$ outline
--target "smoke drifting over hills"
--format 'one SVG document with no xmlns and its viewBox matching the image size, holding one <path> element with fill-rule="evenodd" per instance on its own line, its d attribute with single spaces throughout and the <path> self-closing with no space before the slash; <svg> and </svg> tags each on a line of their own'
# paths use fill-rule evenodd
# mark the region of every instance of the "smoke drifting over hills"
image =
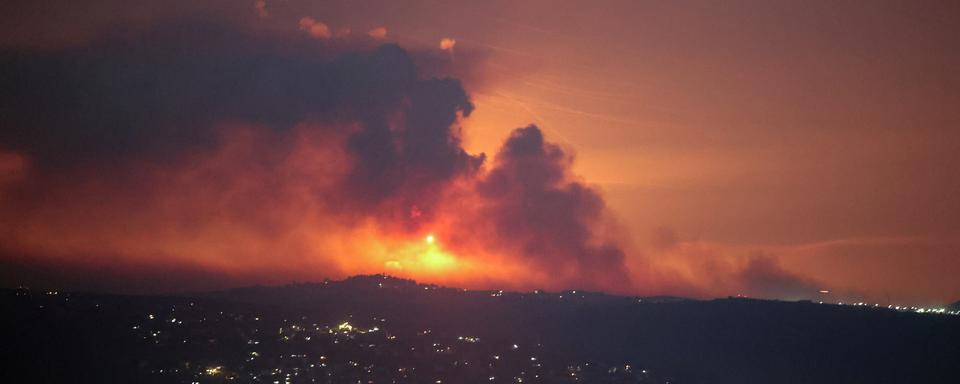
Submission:
<svg viewBox="0 0 960 384">
<path fill-rule="evenodd" d="M 598 190 L 572 173 L 573 152 L 535 125 L 514 129 L 491 156 L 465 150 L 461 123 L 476 110 L 469 91 L 452 73 L 474 87 L 483 82 L 484 53 L 461 43 L 453 60 L 451 42 L 444 52 L 433 40 L 424 49 L 389 44 L 385 26 L 366 33 L 348 33 L 347 26 L 301 14 L 289 20 L 289 29 L 257 29 L 228 17 L 210 18 L 198 13 L 187 17 L 175 13 L 129 28 L 125 24 L 95 36 L 83 22 L 75 26 L 94 38 L 61 44 L 11 44 L 0 50 L 0 238 L 0 278 L 7 286 L 21 283 L 136 292 L 199 289 L 337 278 L 360 273 L 387 273 L 435 283 L 477 288 L 548 289 L 591 289 L 625 293 L 709 296 L 736 294 L 797 298 L 813 293 L 820 283 L 782 268 L 776 257 L 686 240 L 671 228 L 660 228 L 650 254 L 630 247 Z M 258 2 L 253 16 L 283 23 L 283 15 Z M 303 18 L 309 18 L 308 31 L 301 30 Z"/>
<path fill-rule="evenodd" d="M 221 24 L 186 22 L 162 25 L 134 37 L 107 36 L 83 47 L 48 50 L 8 49 L 0 53 L 0 101 L 4 174 L 1 199 L 3 252 L 12 265 L 41 266 L 52 262 L 138 274 L 149 268 L 196 270 L 227 281 L 274 282 L 383 271 L 422 278 L 469 284 L 497 283 L 511 286 L 578 287 L 632 292 L 623 246 L 600 230 L 607 217 L 600 194 L 570 176 L 571 157 L 546 140 L 535 125 L 516 130 L 490 165 L 483 154 L 469 154 L 462 148 L 459 120 L 469 116 L 474 107 L 459 81 L 417 72 L 412 52 L 368 39 L 319 41 L 298 35 L 253 34 Z M 426 233 L 435 233 L 439 244 L 422 244 Z M 195 285 L 217 284 L 214 278 Z"/>
</svg>

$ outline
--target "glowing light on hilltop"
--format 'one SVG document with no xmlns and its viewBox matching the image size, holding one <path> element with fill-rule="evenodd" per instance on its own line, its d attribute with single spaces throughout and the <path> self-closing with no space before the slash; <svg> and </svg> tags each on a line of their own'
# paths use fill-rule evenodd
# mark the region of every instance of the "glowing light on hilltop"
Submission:
<svg viewBox="0 0 960 384">
<path fill-rule="evenodd" d="M 433 233 L 429 233 L 423 239 L 423 243 L 408 243 L 390 252 L 391 260 L 384 262 L 384 267 L 393 270 L 411 272 L 419 274 L 426 273 L 434 273 L 449 272 L 460 265 L 457 258 L 448 251 L 441 248 L 437 241 L 437 237 Z"/>
<path fill-rule="evenodd" d="M 372 227 L 348 238 L 353 239 L 346 245 L 345 249 L 364 256 L 348 259 L 353 264 L 344 264 L 341 269 L 355 273 L 381 273 L 435 284 L 476 288 L 475 281 L 514 281 L 520 277 L 528 279 L 533 278 L 526 268 L 502 261 L 499 255 L 477 250 L 472 244 L 457 236 L 457 232 L 450 230 L 451 224 L 441 220 L 424 224 L 425 230 L 414 234 L 400 234 L 382 231 L 380 228 Z M 348 248 L 359 244 L 360 248 Z"/>
</svg>

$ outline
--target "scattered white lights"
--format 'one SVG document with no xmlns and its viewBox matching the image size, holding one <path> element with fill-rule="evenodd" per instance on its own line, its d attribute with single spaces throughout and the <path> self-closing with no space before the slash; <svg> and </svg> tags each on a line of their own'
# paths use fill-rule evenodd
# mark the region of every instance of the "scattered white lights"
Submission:
<svg viewBox="0 0 960 384">
<path fill-rule="evenodd" d="M 291 383 L 306 375 L 324 375 L 329 379 L 336 380 L 338 372 L 344 365 L 358 370 L 368 377 L 359 382 L 381 382 L 367 379 L 383 374 L 379 364 L 375 365 L 361 354 L 335 355 L 314 355 L 308 351 L 294 350 L 278 356 L 285 361 L 284 368 L 266 367 L 278 357 L 270 352 L 275 343 L 294 343 L 307 340 L 311 346 L 320 346 L 324 343 L 356 346 L 381 352 L 383 348 L 395 348 L 400 345 L 402 350 L 423 351 L 457 357 L 449 362 L 455 367 L 475 366 L 487 370 L 476 380 L 492 382 L 537 382 L 540 378 L 539 370 L 548 369 L 549 363 L 542 361 L 539 353 L 545 347 L 537 343 L 524 344 L 524 353 L 509 353 L 520 349 L 520 339 L 514 343 L 480 344 L 480 337 L 463 335 L 447 338 L 428 329 L 416 332 L 417 337 L 426 342 L 427 347 L 408 348 L 396 342 L 397 336 L 389 331 L 387 319 L 376 317 L 371 318 L 374 326 L 351 315 L 348 321 L 326 325 L 306 322 L 307 316 L 292 320 L 284 319 L 274 327 L 263 327 L 275 323 L 264 318 L 227 313 L 200 318 L 179 309 L 175 318 L 171 313 L 150 314 L 151 318 L 159 321 L 130 324 L 132 331 L 156 344 L 188 343 L 177 324 L 201 325 L 226 319 L 246 321 L 252 331 L 243 341 L 249 346 L 243 357 L 243 366 L 233 366 L 220 361 L 222 365 L 196 364 L 188 373 L 193 375 L 182 382 L 201 381 L 266 382 Z M 409 380 L 416 375 L 415 367 L 391 367 L 391 374 L 395 380 Z M 590 377 L 589 363 L 579 363 L 570 374 L 578 382 Z M 477 348 L 491 349 L 490 353 L 476 356 L 485 356 L 491 360 L 478 361 L 458 355 L 462 351 L 473 351 Z M 167 378 L 179 371 L 174 366 L 151 371 Z M 442 375 L 427 378 L 429 383 L 460 382 Z M 629 365 L 609 369 L 609 374 L 622 375 L 629 371 Z M 219 343 L 218 339 L 200 339 L 204 343 Z M 253 345 L 266 344 L 266 350 Z M 254 366 L 260 366 L 263 370 L 250 370 Z M 526 370 L 510 371 L 523 366 Z M 609 367 L 603 367 L 605 375 Z"/>
<path fill-rule="evenodd" d="M 209 313 L 194 313 L 192 309 L 179 306 L 167 312 L 148 314 L 141 312 L 136 321 L 127 325 L 138 336 L 152 343 L 171 345 L 187 342 L 181 322 L 195 327 L 227 320 L 242 321 L 251 332 L 244 333 L 242 341 L 249 345 L 241 365 L 235 365 L 223 360 L 206 361 L 179 368 L 189 372 L 182 382 L 193 380 L 225 382 L 266 382 L 289 383 L 308 377 L 320 377 L 316 381 L 338 382 L 340 371 L 346 366 L 363 376 L 362 383 L 381 382 L 378 377 L 392 377 L 395 382 L 411 382 L 415 376 L 419 382 L 464 382 L 455 377 L 447 377 L 442 373 L 424 377 L 416 367 L 392 365 L 392 361 L 368 359 L 367 350 L 377 356 L 384 353 L 402 354 L 408 351 L 452 365 L 457 370 L 467 367 L 478 375 L 473 382 L 481 382 L 485 378 L 490 382 L 539 382 L 541 374 L 563 374 L 571 382 L 594 382 L 594 375 L 614 375 L 610 378 L 631 377 L 646 381 L 652 379 L 646 370 L 632 370 L 641 367 L 624 364 L 613 366 L 583 362 L 559 363 L 544 353 L 545 346 L 529 339 L 517 338 L 494 342 L 497 338 L 485 339 L 483 344 L 465 328 L 451 335 L 441 328 L 434 332 L 428 329 L 419 331 L 390 329 L 393 322 L 381 317 L 364 318 L 352 314 L 335 322 L 320 324 L 319 320 L 311 324 L 306 316 L 284 319 L 280 322 L 266 313 L 264 318 L 220 312 L 220 317 Z M 837 304 L 856 308 L 842 309 L 850 311 L 887 310 L 904 312 L 903 316 L 933 316 L 937 314 L 959 314 L 944 308 L 889 305 L 858 301 Z M 566 300 L 579 300 L 590 292 L 565 291 L 553 293 L 536 290 L 533 295 L 548 294 L 552 300 L 562 293 L 568 296 Z M 274 354 L 272 348 L 284 341 L 294 353 Z M 190 337 L 193 344 L 223 343 L 219 340 Z M 168 379 L 176 371 L 174 366 L 165 366 L 165 370 L 150 370 L 155 374 L 159 371 Z M 358 353 L 341 353 L 339 347 L 327 349 L 324 343 L 339 344 Z M 821 296 L 812 303 L 834 305 L 832 296 Z M 503 291 L 474 292 L 470 294 L 501 296 Z M 391 283 L 374 281 L 370 287 L 392 287 Z M 531 298 L 522 293 L 508 293 L 510 298 Z M 278 355 L 284 368 L 273 371 Z M 297 341 L 309 341 L 309 350 L 292 349 L 306 345 Z M 416 349 L 405 342 L 413 336 Z M 643 298 L 633 297 L 628 302 L 643 302 Z M 519 352 L 519 342 L 524 342 L 524 352 Z M 324 351 L 329 355 L 316 355 L 315 351 Z M 144 315 L 151 320 L 161 320 L 142 322 Z M 817 310 L 827 309 L 820 305 Z"/>
<path fill-rule="evenodd" d="M 901 312 L 911 312 L 925 314 L 960 315 L 960 310 L 955 311 L 951 311 L 944 308 L 931 308 L 911 306 L 900 306 L 891 304 L 884 308 Z M 884 309 L 879 303 L 872 303 L 860 302 L 844 304 L 844 302 L 839 302 L 835 305 L 845 306 L 873 308 L 880 309 Z M 823 301 L 818 301 L 819 304 L 823 304 Z"/>
<path fill-rule="evenodd" d="M 458 336 L 458 340 L 470 343 L 474 343 L 479 342 L 480 339 L 477 337 L 464 336 L 460 336 L 459 338 Z"/>
</svg>

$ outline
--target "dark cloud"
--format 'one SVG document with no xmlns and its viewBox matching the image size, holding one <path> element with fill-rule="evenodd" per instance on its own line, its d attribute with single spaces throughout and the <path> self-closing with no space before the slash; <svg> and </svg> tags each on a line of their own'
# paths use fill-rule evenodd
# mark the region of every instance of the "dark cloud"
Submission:
<svg viewBox="0 0 960 384">
<path fill-rule="evenodd" d="M 323 121 L 325 129 L 344 129 L 344 122 L 359 124 L 360 129 L 350 133 L 349 148 L 356 165 L 348 184 L 355 197 L 368 197 L 370 205 L 406 191 L 412 183 L 429 186 L 478 169 L 484 156 L 471 156 L 462 150 L 455 124 L 458 114 L 468 115 L 473 107 L 458 80 L 420 79 L 410 54 L 396 45 L 375 46 L 373 40 L 322 43 L 300 36 L 257 35 L 219 23 L 181 22 L 162 26 L 131 39 L 109 36 L 86 48 L 54 51 L 7 50 L 0 53 L 0 123 L 6 127 L 0 135 L 0 148 L 26 154 L 40 168 L 74 167 L 81 162 L 120 162 L 132 158 L 165 161 L 177 158 L 186 151 L 217 145 L 215 128 L 218 122 L 239 121 L 266 125 L 275 130 L 286 130 L 308 119 Z"/>
<path fill-rule="evenodd" d="M 815 296 L 821 286 L 814 281 L 783 269 L 776 257 L 762 254 L 755 254 L 749 258 L 746 265 L 739 273 L 740 284 L 749 296 L 770 297 L 786 299 L 808 299 Z"/>
<path fill-rule="evenodd" d="M 285 248 L 301 259 L 315 248 L 312 237 L 289 240 L 290 233 L 348 234 L 360 219 L 372 219 L 385 236 L 408 237 L 423 222 L 443 222 L 436 215 L 467 215 L 466 208 L 436 213 L 435 206 L 447 198 L 446 208 L 480 202 L 483 210 L 467 222 L 496 230 L 494 236 L 480 240 L 480 251 L 508 249 L 503 258 L 550 276 L 551 285 L 629 291 L 630 284 L 622 247 L 598 233 L 605 219 L 605 205 L 598 192 L 570 178 L 571 156 L 546 141 L 536 126 L 516 130 L 503 146 L 494 165 L 484 171 L 484 156 L 467 153 L 462 146 L 459 120 L 470 115 L 474 107 L 460 80 L 418 73 L 417 64 L 450 69 L 436 55 L 412 53 L 392 44 L 381 45 L 371 38 L 317 40 L 301 34 L 257 34 L 221 23 L 187 21 L 165 24 L 136 35 L 110 34 L 85 47 L 46 50 L 10 49 L 0 52 L 0 90 L 0 149 L 26 158 L 34 182 L 19 183 L 16 198 L 2 196 L 0 211 L 32 223 L 32 231 L 18 231 L 16 220 L 4 224 L 9 253 L 80 252 L 92 260 L 130 261 L 120 269 L 142 275 L 141 263 L 179 270 L 186 265 L 164 265 L 161 259 L 191 260 L 190 251 L 212 253 L 192 261 L 200 265 L 221 265 L 234 249 L 220 240 L 197 238 L 196 232 L 227 239 L 242 237 L 259 249 Z M 65 228 L 81 246 L 60 246 L 52 233 Z M 295 263 L 272 260 L 270 264 L 292 277 Z M 133 241 L 153 238 L 150 228 L 164 233 L 164 240 Z M 473 226 L 441 229 L 468 234 Z M 343 255 L 320 255 L 316 259 L 345 260 Z M 247 257 L 243 266 L 257 266 L 258 260 Z"/>
<path fill-rule="evenodd" d="M 384 46 L 371 53 L 340 53 L 335 49 L 301 39 L 262 37 L 219 24 L 187 22 L 167 25 L 133 39 L 109 38 L 86 48 L 55 51 L 4 50 L 0 55 L 1 77 L 0 120 L 7 128 L 0 137 L 0 144 L 8 149 L 24 151 L 43 163 L 72 163 L 78 160 L 184 148 L 210 142 L 213 122 L 232 119 L 264 123 L 281 130 L 310 116 L 331 113 L 369 116 L 386 113 L 416 83 L 416 72 L 406 52 L 395 46 Z"/>
<path fill-rule="evenodd" d="M 546 142 L 540 129 L 532 125 L 514 131 L 498 153 L 495 164 L 479 187 L 479 194 L 488 204 L 482 216 L 494 222 L 502 240 L 518 247 L 526 258 L 539 268 L 566 281 L 567 285 L 589 288 L 620 289 L 631 285 L 624 262 L 624 252 L 618 244 L 598 238 L 597 229 L 604 218 L 605 208 L 602 198 L 596 191 L 579 182 L 570 180 L 569 169 L 573 159 L 559 147 Z"/>
<path fill-rule="evenodd" d="M 401 205 L 422 210 L 438 197 L 435 192 L 440 191 L 443 183 L 461 174 L 472 174 L 478 170 L 484 161 L 484 155 L 470 155 L 462 148 L 456 124 L 459 115 L 468 116 L 474 107 L 459 82 L 452 79 L 432 79 L 419 82 L 412 87 L 405 100 L 403 118 L 398 121 L 385 120 L 386 116 L 372 117 L 367 124 L 366 129 L 350 137 L 348 148 L 361 160 L 353 173 L 349 177 L 349 187 L 352 193 L 366 197 L 365 201 L 380 201 L 391 196 L 402 198 Z"/>
</svg>

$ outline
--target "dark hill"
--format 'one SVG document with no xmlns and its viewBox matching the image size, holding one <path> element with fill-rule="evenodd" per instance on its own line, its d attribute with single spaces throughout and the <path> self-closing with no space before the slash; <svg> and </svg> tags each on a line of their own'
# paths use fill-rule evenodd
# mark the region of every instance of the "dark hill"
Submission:
<svg viewBox="0 0 960 384">
<path fill-rule="evenodd" d="M 43 382 L 94 381 L 181 382 L 271 382 L 288 378 L 293 382 L 392 382 L 405 383 L 490 382 L 703 383 L 954 383 L 960 373 L 960 316 L 910 313 L 874 308 L 730 298 L 706 301 L 665 298 L 647 299 L 578 291 L 518 293 L 494 291 L 473 291 L 418 284 L 412 281 L 377 275 L 278 287 L 254 287 L 180 297 L 89 295 L 46 295 L 9 291 L 3 295 L 4 312 L 14 319 L 14 327 L 5 327 L 12 371 L 32 371 Z M 204 369 L 222 367 L 208 375 Z M 81 369 L 87 377 L 74 377 Z"/>
</svg>

